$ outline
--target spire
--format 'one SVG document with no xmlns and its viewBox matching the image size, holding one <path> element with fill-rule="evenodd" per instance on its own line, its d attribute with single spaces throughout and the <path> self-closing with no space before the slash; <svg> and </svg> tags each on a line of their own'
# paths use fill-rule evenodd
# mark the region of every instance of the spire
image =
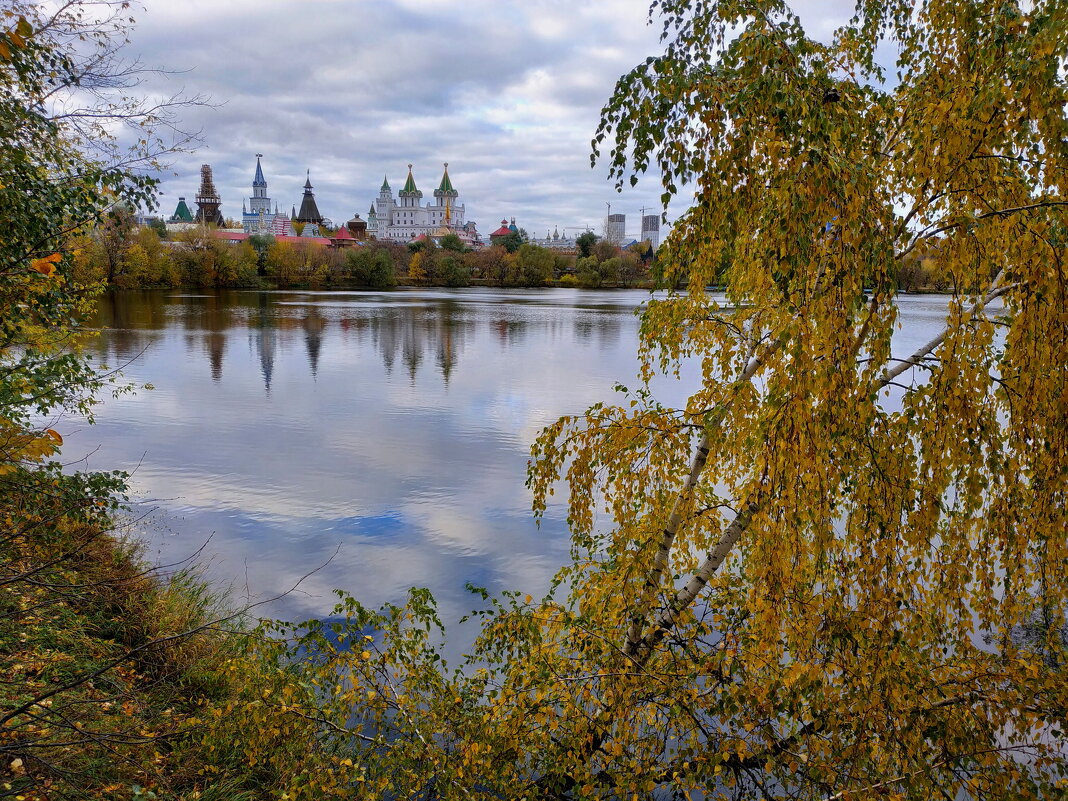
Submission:
<svg viewBox="0 0 1068 801">
<path fill-rule="evenodd" d="M 260 160 L 262 158 L 262 154 L 256 154 L 256 159 L 257 159 L 255 175 L 253 182 L 253 187 L 266 187 L 266 182 L 262 170 Z"/>
<path fill-rule="evenodd" d="M 323 218 L 318 209 L 312 190 L 312 186 L 310 182 L 310 169 L 308 175 L 304 189 L 304 194 L 300 211 L 295 220 L 300 222 L 320 224 Z"/>
<path fill-rule="evenodd" d="M 384 174 L 383 184 L 382 182 L 381 191 L 390 191 L 390 187 L 387 178 Z"/>
<path fill-rule="evenodd" d="M 448 163 L 444 162 L 444 172 L 438 188 L 435 194 L 449 194 L 455 196 L 456 192 L 451 182 L 448 172 Z"/>
<path fill-rule="evenodd" d="M 408 167 L 408 175 L 404 187 L 401 191 L 401 194 L 414 194 L 420 192 L 417 188 L 413 177 L 412 170 L 413 165 L 409 162 Z"/>
</svg>

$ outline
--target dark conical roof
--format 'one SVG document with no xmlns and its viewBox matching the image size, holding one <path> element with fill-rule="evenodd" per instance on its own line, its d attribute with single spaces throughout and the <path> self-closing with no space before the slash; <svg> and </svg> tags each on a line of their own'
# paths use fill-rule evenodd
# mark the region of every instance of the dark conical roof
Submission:
<svg viewBox="0 0 1068 801">
<path fill-rule="evenodd" d="M 257 161 L 255 174 L 253 182 L 253 187 L 266 187 L 266 182 L 261 167 L 260 160 L 263 154 L 256 154 Z"/>
<path fill-rule="evenodd" d="M 296 221 L 300 222 L 320 224 L 323 218 L 317 207 L 310 181 L 310 170 L 304 189 L 304 193 L 300 210 L 295 217 Z"/>
</svg>

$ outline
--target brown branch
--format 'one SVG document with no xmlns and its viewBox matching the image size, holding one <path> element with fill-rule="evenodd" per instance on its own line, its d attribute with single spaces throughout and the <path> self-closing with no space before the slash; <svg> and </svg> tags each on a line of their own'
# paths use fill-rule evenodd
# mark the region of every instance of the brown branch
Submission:
<svg viewBox="0 0 1068 801">
<path fill-rule="evenodd" d="M 931 231 L 923 231 L 919 233 L 910 245 L 895 256 L 896 259 L 901 259 L 909 253 L 922 241 L 936 236 L 941 233 L 988 218 L 1008 215 L 1024 211 L 1068 205 L 1068 201 L 1050 200 L 1038 203 L 1003 209 L 995 210 L 974 216 L 968 219 L 942 226 Z"/>
</svg>

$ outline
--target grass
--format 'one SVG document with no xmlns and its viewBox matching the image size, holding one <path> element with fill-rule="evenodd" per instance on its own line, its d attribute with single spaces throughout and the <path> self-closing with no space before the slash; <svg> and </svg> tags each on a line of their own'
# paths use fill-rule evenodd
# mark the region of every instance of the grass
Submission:
<svg viewBox="0 0 1068 801">
<path fill-rule="evenodd" d="M 228 704 L 248 689 L 242 674 L 264 673 L 262 669 L 235 669 L 235 661 L 250 660 L 249 636 L 236 625 L 224 602 L 189 568 L 165 573 L 146 566 L 137 545 L 116 535 L 109 505 L 86 494 L 84 481 L 17 470 L 0 477 L 0 797 L 36 801 L 55 799 L 124 798 L 226 799 L 275 797 L 271 786 L 284 783 L 283 777 L 248 773 L 237 760 L 221 760 L 197 722 L 205 709 Z"/>
</svg>

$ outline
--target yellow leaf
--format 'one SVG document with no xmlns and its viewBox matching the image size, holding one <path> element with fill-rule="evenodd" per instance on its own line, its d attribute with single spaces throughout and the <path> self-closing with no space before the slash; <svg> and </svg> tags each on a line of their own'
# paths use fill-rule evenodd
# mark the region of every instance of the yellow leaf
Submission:
<svg viewBox="0 0 1068 801">
<path fill-rule="evenodd" d="M 48 429 L 44 432 L 61 446 L 63 443 L 63 439 L 61 435 L 53 429 Z"/>
<path fill-rule="evenodd" d="M 55 272 L 55 264 L 61 260 L 62 256 L 58 253 L 54 253 L 46 257 L 32 260 L 30 264 L 30 268 L 45 276 L 52 276 Z"/>
</svg>

